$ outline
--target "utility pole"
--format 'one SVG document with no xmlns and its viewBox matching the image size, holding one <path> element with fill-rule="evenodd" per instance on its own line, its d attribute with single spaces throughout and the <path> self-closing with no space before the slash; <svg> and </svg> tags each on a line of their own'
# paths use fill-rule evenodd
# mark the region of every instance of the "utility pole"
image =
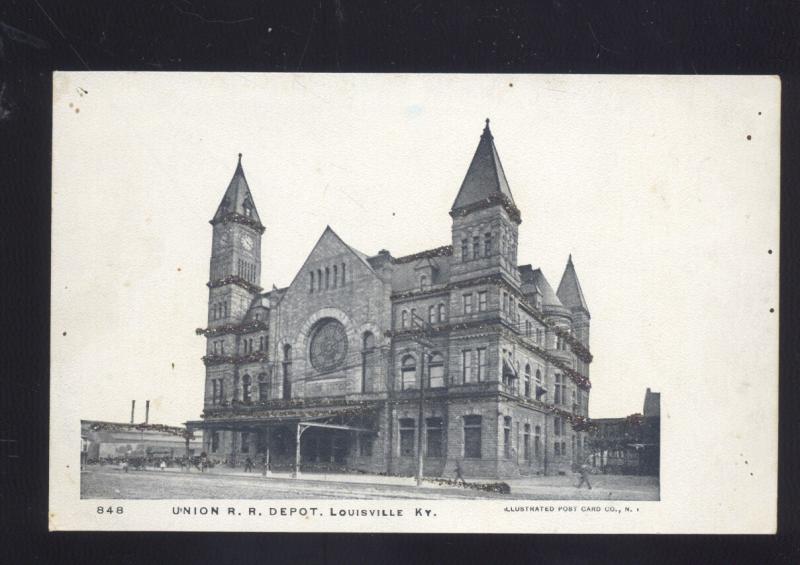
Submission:
<svg viewBox="0 0 800 565">
<path fill-rule="evenodd" d="M 417 486 L 421 486 L 423 477 L 423 464 L 424 460 L 423 453 L 425 388 L 426 384 L 425 373 L 425 358 L 427 354 L 426 347 L 432 349 L 433 345 L 427 338 L 433 330 L 432 326 L 419 316 L 414 314 L 411 321 L 412 328 L 422 330 L 411 338 L 421 346 L 420 367 L 420 391 L 419 396 L 418 419 L 417 464 L 417 475 L 416 480 Z"/>
</svg>

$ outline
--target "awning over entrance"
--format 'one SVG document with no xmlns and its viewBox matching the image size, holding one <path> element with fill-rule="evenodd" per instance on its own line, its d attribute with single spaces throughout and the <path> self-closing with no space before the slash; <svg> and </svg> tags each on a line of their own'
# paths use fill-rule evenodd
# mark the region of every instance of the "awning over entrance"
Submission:
<svg viewBox="0 0 800 565">
<path fill-rule="evenodd" d="M 313 422 L 323 423 L 335 420 L 341 425 L 346 425 L 347 421 L 374 415 L 380 407 L 379 403 L 364 403 L 333 406 L 305 406 L 301 407 L 255 410 L 245 413 L 222 413 L 218 415 L 212 415 L 202 420 L 186 422 L 187 429 L 237 429 L 268 424 L 308 423 Z M 365 431 L 362 426 L 358 426 L 360 431 Z"/>
</svg>

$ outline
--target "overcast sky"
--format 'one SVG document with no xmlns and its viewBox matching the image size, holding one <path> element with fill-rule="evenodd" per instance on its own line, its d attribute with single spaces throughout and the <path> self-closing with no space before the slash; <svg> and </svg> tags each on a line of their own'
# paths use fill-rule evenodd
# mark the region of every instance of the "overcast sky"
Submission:
<svg viewBox="0 0 800 565">
<path fill-rule="evenodd" d="M 570 252 L 592 315 L 590 417 L 622 416 L 641 411 L 646 387 L 662 392 L 665 410 L 700 410 L 710 402 L 748 395 L 755 411 L 772 397 L 759 397 L 752 388 L 756 378 L 769 378 L 776 351 L 777 308 L 778 220 L 778 85 L 775 79 L 672 77 L 297 75 L 127 73 L 61 73 L 54 78 L 53 297 L 52 335 L 53 406 L 63 418 L 128 421 L 131 399 L 137 399 L 137 420 L 143 420 L 144 400 L 151 399 L 151 422 L 174 424 L 199 417 L 203 405 L 204 341 L 194 330 L 205 325 L 212 216 L 233 173 L 238 152 L 265 230 L 262 251 L 262 287 L 288 285 L 327 224 L 355 248 L 372 255 L 384 247 L 399 256 L 450 243 L 450 209 L 487 119 L 520 213 L 519 263 L 540 267 L 556 288 Z"/>
</svg>

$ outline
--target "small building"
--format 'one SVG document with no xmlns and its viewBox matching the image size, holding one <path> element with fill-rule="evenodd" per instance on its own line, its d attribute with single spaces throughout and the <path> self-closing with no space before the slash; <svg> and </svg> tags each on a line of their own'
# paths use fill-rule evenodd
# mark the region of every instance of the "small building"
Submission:
<svg viewBox="0 0 800 565">
<path fill-rule="evenodd" d="M 135 424 L 88 420 L 81 420 L 82 462 L 89 463 L 134 457 L 141 458 L 179 458 L 186 455 L 197 456 L 202 452 L 202 436 L 189 437 L 184 427 L 140 423 Z"/>
<path fill-rule="evenodd" d="M 636 413 L 623 418 L 614 418 L 592 419 L 590 425 L 589 444 L 591 452 L 590 463 L 601 470 L 605 474 L 634 474 L 658 476 L 660 467 L 660 393 L 653 393 L 649 387 L 646 391 L 642 414 Z"/>
</svg>

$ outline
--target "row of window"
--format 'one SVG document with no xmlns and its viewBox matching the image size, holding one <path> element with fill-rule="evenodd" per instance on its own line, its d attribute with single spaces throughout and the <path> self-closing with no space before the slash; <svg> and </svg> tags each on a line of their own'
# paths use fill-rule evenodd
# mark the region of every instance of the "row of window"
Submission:
<svg viewBox="0 0 800 565">
<path fill-rule="evenodd" d="M 237 275 L 251 283 L 256 284 L 256 265 L 242 259 L 238 259 L 237 268 Z"/>
<path fill-rule="evenodd" d="M 472 235 L 471 238 L 461 238 L 461 259 L 463 262 L 491 256 L 494 251 L 494 241 L 492 232 L 485 232 L 482 237 L 479 235 Z M 506 235 L 505 231 L 502 231 L 499 241 L 499 251 L 501 255 L 507 256 L 509 260 L 515 263 L 517 252 L 517 242 L 515 236 L 511 234 Z"/>
<path fill-rule="evenodd" d="M 255 344 L 257 343 L 258 346 L 258 351 L 268 351 L 268 336 L 260 336 L 258 342 L 254 342 L 254 338 L 246 338 L 241 340 L 242 352 L 243 354 L 247 354 L 255 352 Z M 218 355 L 225 355 L 225 344 L 224 340 L 212 340 L 212 346 L 213 354 Z"/>
<path fill-rule="evenodd" d="M 215 320 L 225 318 L 228 316 L 228 304 L 227 300 L 212 304 L 211 311 L 211 316 L 212 320 Z"/>
<path fill-rule="evenodd" d="M 258 386 L 258 391 L 259 399 L 264 400 L 271 398 L 272 394 L 272 384 L 266 373 L 262 373 L 258 375 L 257 383 L 254 383 L 253 379 L 249 374 L 245 374 L 241 379 L 241 390 L 240 387 L 240 380 L 238 375 L 234 375 L 233 392 L 233 400 L 241 400 L 247 403 L 253 400 L 252 396 L 254 391 L 254 386 Z M 225 400 L 224 389 L 224 378 L 216 378 L 211 380 L 212 386 L 212 404 L 220 404 Z"/>
<path fill-rule="evenodd" d="M 438 304 L 433 304 L 428 307 L 428 321 L 430 324 L 446 322 L 446 308 L 443 302 Z M 416 308 L 412 308 L 409 310 L 403 310 L 401 313 L 400 324 L 402 329 L 407 329 L 420 326 Z"/>
<path fill-rule="evenodd" d="M 482 417 L 478 415 L 469 415 L 463 417 L 464 458 L 475 459 L 482 459 Z M 424 456 L 429 457 L 446 457 L 446 444 L 444 424 L 442 418 L 434 417 L 425 419 L 425 435 Z M 416 421 L 411 418 L 400 418 L 399 423 L 399 455 L 405 457 L 411 457 L 415 455 L 416 438 Z M 523 434 L 520 439 L 519 421 L 517 424 L 518 444 L 521 444 L 522 451 L 521 455 L 524 460 L 530 460 L 532 452 L 535 457 L 541 457 L 541 427 L 535 425 L 533 437 L 533 450 L 531 450 L 531 424 L 525 423 L 523 427 Z M 511 441 L 512 426 L 511 417 L 505 417 L 503 431 L 503 453 L 506 458 L 511 458 L 514 454 L 512 450 Z"/>
<path fill-rule="evenodd" d="M 462 295 L 462 308 L 464 316 L 473 312 L 473 293 L 466 293 Z M 485 312 L 487 308 L 487 291 L 479 291 L 477 294 L 477 312 Z"/>
<path fill-rule="evenodd" d="M 321 268 L 309 271 L 309 292 L 312 293 L 344 286 L 347 282 L 346 267 L 344 262 L 339 265 L 327 266 L 323 269 Z"/>
</svg>

